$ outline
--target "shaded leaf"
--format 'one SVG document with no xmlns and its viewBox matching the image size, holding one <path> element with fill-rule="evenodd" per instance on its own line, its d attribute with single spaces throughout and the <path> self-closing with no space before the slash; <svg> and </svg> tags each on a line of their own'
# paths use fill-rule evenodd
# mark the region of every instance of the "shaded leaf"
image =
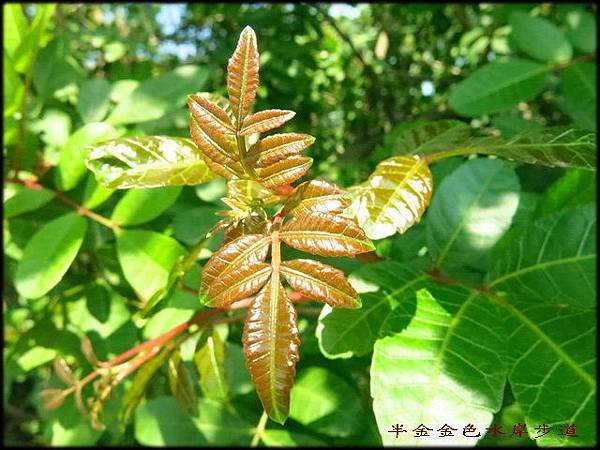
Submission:
<svg viewBox="0 0 600 450">
<path fill-rule="evenodd" d="M 577 125 L 588 130 L 596 131 L 596 119 L 597 115 L 596 108 L 596 64 L 589 62 L 580 62 L 569 66 L 561 71 L 559 77 L 560 89 L 564 96 L 557 99 L 558 106 L 570 116 L 571 116 Z"/>
<path fill-rule="evenodd" d="M 107 188 L 97 182 L 93 173 L 90 173 L 87 178 L 82 196 L 82 204 L 89 209 L 93 209 L 103 204 L 115 192 L 114 189 Z"/>
<path fill-rule="evenodd" d="M 358 223 L 368 237 L 372 239 L 381 239 L 397 233 L 402 233 L 419 221 L 430 201 L 433 185 L 433 181 L 427 163 L 416 157 L 393 157 L 379 163 L 375 170 L 369 177 L 367 181 L 356 187 L 349 189 L 353 197 L 352 203 L 347 212 L 357 219 Z"/>
<path fill-rule="evenodd" d="M 376 420 L 384 445 L 444 445 L 450 439 L 456 445 L 475 446 L 477 439 L 456 433 L 452 438 L 444 438 L 438 434 L 416 437 L 410 433 L 400 433 L 399 438 L 387 432 L 392 424 L 401 423 L 409 430 L 421 424 L 440 423 L 473 424 L 479 432 L 489 426 L 495 413 L 502 405 L 507 369 L 504 363 L 505 342 L 502 324 L 498 322 L 498 307 L 481 294 L 460 288 L 453 288 L 456 292 L 447 299 L 443 293 L 437 293 L 435 297 L 425 289 L 417 293 L 416 312 L 407 328 L 400 333 L 378 340 L 375 344 L 371 370 L 371 392 Z"/>
<path fill-rule="evenodd" d="M 4 196 L 4 203 L 3 207 L 4 217 L 8 219 L 30 211 L 34 211 L 42 207 L 50 202 L 54 198 L 54 194 L 50 191 L 46 189 L 33 189 L 12 183 L 8 183 L 5 185 Z M 9 198 L 7 192 L 11 187 L 16 193 Z"/>
<path fill-rule="evenodd" d="M 289 406 L 289 394 L 293 383 L 295 372 L 295 365 L 299 358 L 299 346 L 300 342 L 296 325 L 296 311 L 279 280 L 272 278 L 269 282 L 257 296 L 248 312 L 242 337 L 247 366 L 259 397 L 264 408 L 270 418 L 276 422 L 283 424 L 288 416 Z"/>
<path fill-rule="evenodd" d="M 460 114 L 470 117 L 492 113 L 517 104 L 522 101 L 528 101 L 533 99 L 544 89 L 549 68 L 545 65 L 536 63 L 530 61 L 513 58 L 507 60 L 490 63 L 478 69 L 465 79 L 451 88 L 448 105 Z"/>
<path fill-rule="evenodd" d="M 260 263 L 264 261 L 267 255 L 269 249 L 270 237 L 264 235 L 250 234 L 236 239 L 224 246 L 217 252 L 212 255 L 208 262 L 204 265 L 202 273 L 201 291 L 206 292 L 218 278 L 223 277 L 226 273 L 231 271 L 235 274 L 241 268 L 246 265 Z"/>
<path fill-rule="evenodd" d="M 257 48 L 256 35 L 251 27 L 247 26 L 241 32 L 235 51 L 228 62 L 227 71 L 227 89 L 233 113 L 237 121 L 237 130 L 241 129 L 243 119 L 250 111 L 255 98 L 259 80 L 258 72 L 259 70 L 259 56 Z"/>
<path fill-rule="evenodd" d="M 181 354 L 179 350 L 176 350 L 171 353 L 168 364 L 168 377 L 170 389 L 173 395 L 185 410 L 193 414 L 197 413 L 197 396 L 191 376 L 181 358 Z"/>
<path fill-rule="evenodd" d="M 96 175 L 99 182 L 109 188 L 152 187 L 169 186 L 193 185 L 205 182 L 217 177 L 207 166 L 198 147 L 190 139 L 161 136 L 146 136 L 142 137 L 115 139 L 92 148 L 86 159 L 86 164 Z"/>
<path fill-rule="evenodd" d="M 295 290 L 301 292 L 304 296 L 315 300 L 320 301 L 335 307 L 350 308 L 357 308 L 361 306 L 360 299 L 357 293 L 347 280 L 343 272 L 340 270 L 320 262 L 306 259 L 296 259 L 281 263 L 281 272 L 291 287 Z"/>
<path fill-rule="evenodd" d="M 149 221 L 159 216 L 175 202 L 181 192 L 181 186 L 158 189 L 137 189 L 126 192 L 124 196 L 119 201 L 115 207 L 112 214 L 111 219 L 119 225 L 138 225 Z"/>
<path fill-rule="evenodd" d="M 509 22 L 512 29 L 511 36 L 518 48 L 533 58 L 546 62 L 552 62 L 559 63 L 570 59 L 572 55 L 572 47 L 563 32 L 550 21 L 541 17 L 534 17 L 520 11 L 515 11 L 510 15 Z"/>
<path fill-rule="evenodd" d="M 596 358 L 595 345 L 596 319 L 594 314 L 569 307 L 518 302 L 510 298 L 504 305 L 509 314 L 505 315 L 504 324 L 508 338 L 507 346 L 512 350 L 507 355 L 510 366 L 509 375 L 510 384 L 517 401 L 523 408 L 526 423 L 530 437 L 535 438 L 538 432 L 533 429 L 543 423 L 551 426 L 553 431 L 537 441 L 539 446 L 595 445 L 595 435 Z M 566 425 L 576 425 L 577 438 L 565 436 Z"/>
<path fill-rule="evenodd" d="M 574 47 L 586 53 L 590 53 L 596 51 L 596 20 L 594 15 L 581 9 L 572 11 L 567 14 L 566 20 L 568 28 L 567 36 Z"/>
<path fill-rule="evenodd" d="M 102 121 L 106 117 L 110 104 L 110 100 L 109 96 L 110 90 L 110 84 L 105 79 L 99 78 L 84 81 L 81 85 L 76 108 L 85 123 L 96 122 Z"/>
<path fill-rule="evenodd" d="M 373 251 L 374 247 L 357 224 L 351 220 L 343 217 L 325 214 L 310 213 L 292 219 L 285 223 L 280 233 L 281 239 L 287 244 L 299 250 L 323 256 L 352 256 L 359 253 Z"/>
<path fill-rule="evenodd" d="M 45 294 L 60 282 L 75 258 L 83 241 L 87 228 L 87 220 L 75 213 L 68 213 L 48 222 L 31 237 L 24 250 L 23 255 L 17 267 L 14 281 L 17 292 L 25 298 L 38 298 Z"/>
<path fill-rule="evenodd" d="M 223 401 L 227 399 L 229 394 L 225 376 L 225 342 L 216 330 L 211 329 L 207 332 L 206 341 L 194 354 L 194 360 L 199 376 L 199 380 L 200 386 L 205 397 L 219 401 Z"/>
<path fill-rule="evenodd" d="M 593 308 L 596 304 L 596 238 L 594 230 L 596 229 L 596 216 L 594 206 L 583 206 L 564 211 L 541 218 L 523 228 L 520 233 L 515 233 L 501 245 L 495 251 L 488 277 L 490 281 L 489 286 L 506 291 L 510 296 L 530 303 L 567 304 L 582 308 Z"/>
<path fill-rule="evenodd" d="M 239 135 L 246 136 L 255 133 L 261 133 L 272 129 L 277 128 L 294 117 L 296 112 L 286 110 L 270 109 L 271 110 L 266 110 L 255 113 L 244 118 L 241 129 L 239 131 Z"/>
<path fill-rule="evenodd" d="M 594 172 L 574 169 L 568 171 L 545 191 L 537 203 L 535 210 L 535 217 L 538 217 L 560 211 L 564 209 L 595 203 L 596 199 L 596 176 Z"/>
</svg>

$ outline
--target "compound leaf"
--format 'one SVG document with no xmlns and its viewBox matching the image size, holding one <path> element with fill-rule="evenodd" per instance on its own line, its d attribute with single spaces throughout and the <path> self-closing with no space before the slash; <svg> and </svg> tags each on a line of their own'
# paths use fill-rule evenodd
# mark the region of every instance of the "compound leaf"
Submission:
<svg viewBox="0 0 600 450">
<path fill-rule="evenodd" d="M 226 110 L 205 96 L 198 94 L 190 96 L 188 103 L 188 107 L 190 110 L 194 119 L 199 123 L 203 124 L 205 128 L 209 130 L 213 133 L 231 134 L 231 135 L 235 134 L 235 129 Z"/>
<path fill-rule="evenodd" d="M 295 133 L 284 133 L 265 137 L 250 147 L 246 156 L 248 162 L 259 167 L 265 167 L 269 165 L 292 156 L 297 155 L 303 150 L 314 143 L 315 138 L 307 134 Z"/>
<path fill-rule="evenodd" d="M 346 191 L 334 184 L 321 180 L 310 180 L 297 186 L 294 192 L 288 198 L 285 205 L 285 211 L 294 216 L 301 216 L 310 213 L 341 213 L 350 203 L 350 198 Z"/>
<path fill-rule="evenodd" d="M 448 149 L 456 144 L 463 144 L 469 137 L 471 133 L 471 129 L 466 123 L 455 120 L 440 120 L 414 124 L 410 126 L 395 139 L 393 146 L 393 153 L 400 156 L 411 155 L 425 155 Z"/>
<path fill-rule="evenodd" d="M 232 56 L 229 60 L 227 70 L 227 89 L 233 113 L 237 121 L 236 126 L 239 131 L 242 127 L 242 123 L 245 117 L 249 113 L 254 102 L 259 81 L 259 57 L 256 36 L 252 28 L 246 26 L 241 33 L 235 50 Z"/>
<path fill-rule="evenodd" d="M 433 184 L 431 173 L 426 162 L 414 155 L 414 157 L 392 157 L 380 163 L 365 183 L 350 189 L 354 199 L 348 210 L 357 220 L 359 225 L 370 239 L 381 239 L 397 233 L 402 233 L 419 221 L 430 201 Z"/>
<path fill-rule="evenodd" d="M 343 272 L 340 270 L 320 262 L 306 259 L 296 259 L 281 263 L 281 272 L 291 287 L 295 290 L 301 292 L 304 296 L 315 300 L 320 301 L 335 307 L 348 308 L 357 308 L 361 306 L 360 300 L 358 294 L 347 280 Z"/>
<path fill-rule="evenodd" d="M 105 186 L 111 188 L 155 187 L 166 186 L 194 185 L 208 181 L 218 177 L 207 166 L 198 147 L 190 139 L 161 136 L 147 136 L 143 137 L 114 139 L 92 148 L 86 159 L 86 166 L 95 173 L 98 181 Z"/>
<path fill-rule="evenodd" d="M 312 158 L 297 156 L 291 156 L 264 167 L 256 167 L 256 173 L 261 184 L 270 189 L 290 183 L 303 176 L 312 164 Z"/>
<path fill-rule="evenodd" d="M 295 112 L 287 110 L 272 109 L 268 110 L 260 111 L 244 118 L 241 129 L 239 131 L 239 135 L 246 136 L 255 133 L 261 133 L 278 127 L 290 120 L 295 116 Z"/>
<path fill-rule="evenodd" d="M 235 271 L 227 270 L 215 279 L 211 284 L 207 292 L 208 300 L 207 305 L 214 307 L 223 308 L 228 306 L 235 301 L 240 300 L 253 294 L 263 287 L 271 275 L 271 265 L 254 261 L 246 264 L 240 267 Z"/>
<path fill-rule="evenodd" d="M 300 342 L 296 322 L 296 311 L 279 280 L 272 277 L 269 282 L 257 296 L 249 310 L 242 337 L 248 370 L 264 409 L 272 420 L 281 424 L 285 423 L 289 410 L 289 397 L 295 374 L 295 365 L 299 357 L 299 346 Z"/>
<path fill-rule="evenodd" d="M 287 244 L 299 250 L 323 256 L 353 256 L 359 253 L 373 251 L 375 248 L 358 225 L 350 219 L 339 216 L 324 214 L 309 213 L 292 219 L 285 223 L 280 233 L 281 239 Z"/>
</svg>

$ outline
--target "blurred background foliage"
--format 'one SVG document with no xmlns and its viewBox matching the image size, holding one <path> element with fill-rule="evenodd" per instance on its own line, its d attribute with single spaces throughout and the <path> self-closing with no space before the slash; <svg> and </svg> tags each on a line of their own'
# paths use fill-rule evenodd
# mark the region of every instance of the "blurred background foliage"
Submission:
<svg viewBox="0 0 600 450">
<path fill-rule="evenodd" d="M 43 186 L 49 186 L 107 217 L 124 193 L 98 187 L 83 163 L 82 147 L 117 136 L 157 135 L 189 136 L 186 95 L 202 90 L 225 94 L 226 66 L 242 27 L 252 25 L 258 37 L 261 69 L 256 109 L 283 108 L 298 112 L 285 130 L 308 133 L 318 138 L 307 154 L 315 159 L 309 177 L 321 177 L 348 187 L 364 180 L 380 160 L 392 155 L 398 134 L 416 120 L 461 119 L 476 129 L 492 127 L 506 136 L 537 127 L 570 124 L 596 131 L 595 6 L 588 4 L 242 4 L 112 4 L 4 5 L 4 116 L 3 173 L 6 180 L 14 168 L 36 175 Z M 153 316 L 154 327 L 133 321 L 137 299 L 118 265 L 112 232 L 90 221 L 81 254 L 62 281 L 49 294 L 35 300 L 20 297 L 11 282 L 26 243 L 40 227 L 69 210 L 49 194 L 9 201 L 20 190 L 11 183 L 5 185 L 4 236 L 5 262 L 3 296 L 6 347 L 4 357 L 5 444 L 152 444 L 202 442 L 197 430 L 202 425 L 169 413 L 173 407 L 165 378 L 155 378 L 147 397 L 157 399 L 136 416 L 135 426 L 121 432 L 115 422 L 121 391 L 114 392 L 104 411 L 109 418 L 105 432 L 93 430 L 73 405 L 45 412 L 36 397 L 41 389 L 56 382 L 49 363 L 58 353 L 83 360 L 78 341 L 87 332 L 100 359 L 106 359 L 189 318 L 197 306 L 195 297 L 181 292 L 171 302 L 177 314 Z M 380 444 L 369 404 L 367 357 L 330 361 L 321 356 L 314 337 L 314 319 L 302 321 L 304 332 L 299 381 L 328 387 L 332 380 L 344 395 L 329 392 L 331 403 L 366 419 L 360 438 L 366 444 Z M 220 207 L 223 184 L 218 181 L 196 187 L 186 187 L 161 201 L 164 207 L 142 227 L 171 235 L 188 247 L 194 245 L 210 226 L 205 217 Z M 517 94 L 500 105 L 492 99 L 470 99 L 469 78 L 478 71 L 507 58 L 518 58 L 523 67 L 517 75 L 525 81 L 510 88 Z M 274 428 L 264 443 L 359 443 L 342 415 L 326 419 L 318 426 L 304 427 L 300 411 L 287 428 L 293 435 Z M 234 424 L 238 434 L 225 430 L 208 443 L 243 443 L 260 415 L 255 395 L 244 379 L 235 381 L 243 425 L 210 404 L 205 409 L 206 423 Z M 526 165 L 517 169 L 524 190 L 534 197 L 565 171 Z M 405 236 L 379 242 L 379 253 L 408 252 Z M 526 30 L 540 26 L 549 42 L 529 46 Z M 228 344 L 236 349 L 229 364 L 239 364 L 239 329 L 232 327 Z M 451 158 L 435 168 L 436 184 L 456 166 Z M 190 287 L 197 286 L 198 271 L 190 273 Z M 304 367 L 316 365 L 326 369 L 301 372 Z M 510 83 L 509 73 L 493 75 Z M 121 224 L 134 223 L 126 212 Z M 412 246 L 420 248 L 417 230 Z"/>
</svg>

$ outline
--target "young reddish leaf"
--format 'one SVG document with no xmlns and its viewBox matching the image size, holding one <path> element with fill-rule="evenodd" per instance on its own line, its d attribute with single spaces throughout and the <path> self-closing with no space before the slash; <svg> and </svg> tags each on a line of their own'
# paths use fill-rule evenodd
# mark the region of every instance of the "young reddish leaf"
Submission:
<svg viewBox="0 0 600 450">
<path fill-rule="evenodd" d="M 358 253 L 373 251 L 375 248 L 358 225 L 350 219 L 335 215 L 310 213 L 295 218 L 285 223 L 280 233 L 281 239 L 287 244 L 299 250 L 323 256 L 353 256 Z"/>
<path fill-rule="evenodd" d="M 258 262 L 252 262 L 241 267 L 237 270 L 233 271 L 228 271 L 221 275 L 211 284 L 207 294 L 209 300 L 206 305 L 221 308 L 226 307 L 236 301 L 244 298 L 257 292 L 267 281 L 271 274 L 271 265 Z"/>
<path fill-rule="evenodd" d="M 306 297 L 326 303 L 334 307 L 353 308 L 357 308 L 361 306 L 359 295 L 350 284 L 342 271 L 331 266 L 313 260 L 305 259 L 297 259 L 281 263 L 281 272 L 284 276 L 291 287 L 295 290 L 300 292 Z"/>
<path fill-rule="evenodd" d="M 312 163 L 312 158 L 297 156 L 292 156 L 263 168 L 257 168 L 256 173 L 261 184 L 269 189 L 273 189 L 278 186 L 288 184 L 303 176 L 305 172 L 309 169 Z"/>
<path fill-rule="evenodd" d="M 235 129 L 226 111 L 217 104 L 200 95 L 193 95 L 189 97 L 188 106 L 194 119 L 199 123 L 202 123 L 205 127 L 213 132 L 234 135 L 235 133 Z"/>
<path fill-rule="evenodd" d="M 250 213 L 247 217 L 243 218 L 237 222 L 238 223 L 227 228 L 223 242 L 225 244 L 243 235 L 250 234 L 264 234 L 267 230 L 268 222 L 265 217 L 256 213 Z"/>
<path fill-rule="evenodd" d="M 263 138 L 251 147 L 248 152 L 246 157 L 249 162 L 259 167 L 265 167 L 278 161 L 298 154 L 303 150 L 314 143 L 315 138 L 307 134 L 295 133 L 285 133 L 281 134 L 277 134 Z"/>
<path fill-rule="evenodd" d="M 259 69 L 259 56 L 257 48 L 256 36 L 252 28 L 247 25 L 241 33 L 235 50 L 228 63 L 227 89 L 232 109 L 237 121 L 237 129 L 240 130 L 244 117 L 249 114 L 256 95 L 259 79 L 258 73 Z"/>
<path fill-rule="evenodd" d="M 293 215 L 298 216 L 309 213 L 334 213 L 341 212 L 351 203 L 348 194 L 341 188 L 334 184 L 321 180 L 312 180 L 303 183 L 298 186 L 295 191 L 288 199 L 286 203 L 285 211 Z"/>
<path fill-rule="evenodd" d="M 295 111 L 272 109 L 258 112 L 244 118 L 242 126 L 239 132 L 240 135 L 248 135 L 254 133 L 261 133 L 278 127 L 291 119 L 295 116 Z"/>
<path fill-rule="evenodd" d="M 269 236 L 254 234 L 249 234 L 238 238 L 232 241 L 213 254 L 204 267 L 202 272 L 201 291 L 205 293 L 216 279 L 223 276 L 230 271 L 235 272 L 245 265 L 253 263 L 259 263 L 264 261 L 268 252 L 270 240 Z"/>
<path fill-rule="evenodd" d="M 192 137 L 202 152 L 204 157 L 205 161 L 212 171 L 217 173 L 222 176 L 229 179 L 233 177 L 244 178 L 246 175 L 237 155 L 237 150 L 234 138 L 231 136 L 219 133 L 204 126 L 191 117 L 190 120 L 190 130 Z"/>
<path fill-rule="evenodd" d="M 278 278 L 272 278 L 255 299 L 248 312 L 242 337 L 247 366 L 259 397 L 264 409 L 271 419 L 281 424 L 285 423 L 289 410 L 289 395 L 295 375 L 295 365 L 299 358 L 299 347 L 300 341 L 296 323 L 296 311 L 291 301 L 286 295 L 283 287 Z"/>
</svg>

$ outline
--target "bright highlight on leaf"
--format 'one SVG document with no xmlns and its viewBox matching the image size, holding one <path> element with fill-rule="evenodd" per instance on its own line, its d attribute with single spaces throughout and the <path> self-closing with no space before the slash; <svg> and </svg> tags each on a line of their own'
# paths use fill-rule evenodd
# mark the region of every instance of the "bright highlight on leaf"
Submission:
<svg viewBox="0 0 600 450">
<path fill-rule="evenodd" d="M 402 233 L 419 221 L 430 201 L 433 184 L 432 176 L 426 163 L 417 157 L 393 157 L 380 163 L 365 183 L 350 190 L 353 196 L 352 202 L 347 212 L 357 219 L 358 223 L 370 239 L 381 239 L 397 233 Z"/>
<path fill-rule="evenodd" d="M 100 145 L 92 148 L 86 159 L 86 166 L 95 173 L 98 181 L 107 187 L 112 188 L 154 187 L 165 186 L 196 185 L 213 179 L 217 176 L 207 167 L 198 148 L 190 139 L 159 136 L 145 136 L 147 137 L 123 138 L 107 141 Z"/>
</svg>

